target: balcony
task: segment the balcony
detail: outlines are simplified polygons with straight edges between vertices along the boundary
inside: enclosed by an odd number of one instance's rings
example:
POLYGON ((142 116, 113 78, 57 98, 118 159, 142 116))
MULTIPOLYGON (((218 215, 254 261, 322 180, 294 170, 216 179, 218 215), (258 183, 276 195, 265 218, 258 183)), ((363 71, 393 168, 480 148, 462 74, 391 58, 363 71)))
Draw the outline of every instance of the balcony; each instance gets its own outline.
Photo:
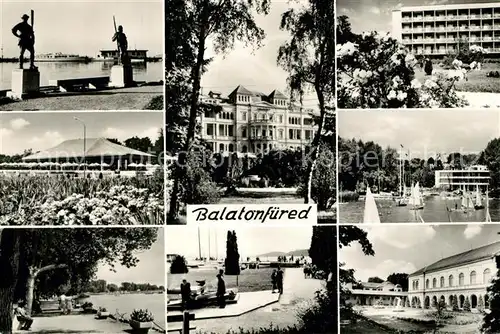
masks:
POLYGON ((468 29, 472 31, 477 31, 481 30, 481 27, 477 26, 472 26, 468 29))
POLYGON ((254 119, 247 122, 251 125, 276 125, 277 123, 277 121, 273 119, 254 119))
POLYGON ((481 16, 478 14, 472 14, 468 17, 471 19, 479 19, 481 16))
POLYGON ((447 20, 457 20, 458 18, 458 16, 450 15, 448 15, 447 18, 447 20))
POLYGON ((250 140, 255 141, 274 141, 275 139, 270 135, 269 135, 251 134, 249 137, 250 140))
POLYGON ((424 41, 422 42, 427 43, 435 43, 436 40, 431 38, 427 38, 422 40, 424 41))
POLYGON ((425 18, 424 16, 424 21, 430 22, 428 21, 434 21, 435 18, 432 16, 426 16, 425 18))
POLYGON ((482 17, 484 19, 491 19, 493 17, 492 14, 483 14, 482 17))
POLYGON ((468 20, 469 18, 469 16, 467 15, 460 15, 458 16, 460 20, 468 20))
POLYGON ((488 30, 493 30, 493 27, 488 25, 489 26, 483 26, 482 29, 483 31, 488 30))
POLYGON ((402 22, 412 22, 412 18, 410 17, 403 17, 402 20, 402 22))
POLYGON ((415 28, 414 30, 413 28, 413 33, 422 33, 423 31, 423 29, 421 28, 415 28))

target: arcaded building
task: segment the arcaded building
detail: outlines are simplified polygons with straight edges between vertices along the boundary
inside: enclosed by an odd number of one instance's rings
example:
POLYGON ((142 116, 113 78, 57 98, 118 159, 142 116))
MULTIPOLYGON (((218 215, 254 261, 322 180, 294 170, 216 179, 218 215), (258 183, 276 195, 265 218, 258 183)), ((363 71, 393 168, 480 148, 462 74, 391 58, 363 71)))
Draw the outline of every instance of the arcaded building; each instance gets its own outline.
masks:
POLYGON ((409 286, 408 297, 411 302, 412 307, 429 307, 441 300, 445 301, 447 306, 451 307, 454 296, 457 296, 458 307, 462 309, 467 298, 469 301, 472 309, 476 309, 481 298, 485 308, 489 308, 489 302, 490 298, 487 293, 487 288, 495 275, 497 270, 496 259, 500 251, 500 242, 491 244, 474 249, 442 259, 423 268, 409 275, 409 286))

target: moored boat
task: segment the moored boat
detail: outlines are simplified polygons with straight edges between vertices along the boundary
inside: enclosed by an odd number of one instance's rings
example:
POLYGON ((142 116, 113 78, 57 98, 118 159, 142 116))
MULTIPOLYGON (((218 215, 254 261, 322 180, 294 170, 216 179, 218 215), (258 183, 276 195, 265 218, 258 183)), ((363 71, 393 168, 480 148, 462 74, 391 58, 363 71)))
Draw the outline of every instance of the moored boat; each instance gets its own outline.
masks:
POLYGON ((35 62, 87 62, 91 61, 91 58, 84 56, 69 54, 58 53, 60 52, 56 53, 50 53, 37 55, 35 58, 35 62))

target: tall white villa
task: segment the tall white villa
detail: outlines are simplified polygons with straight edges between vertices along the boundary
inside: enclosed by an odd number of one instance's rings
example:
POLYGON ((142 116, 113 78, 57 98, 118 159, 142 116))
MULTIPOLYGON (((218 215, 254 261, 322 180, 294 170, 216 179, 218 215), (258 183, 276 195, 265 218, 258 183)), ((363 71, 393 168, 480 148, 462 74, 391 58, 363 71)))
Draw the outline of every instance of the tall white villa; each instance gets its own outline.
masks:
POLYGON ((496 56, 500 55, 500 3, 490 3, 459 4, 403 7, 392 12, 392 33, 393 37, 406 45, 413 53, 436 57, 443 56, 457 49, 459 40, 467 40, 470 45, 477 45, 483 47, 489 55, 496 56))
POLYGON ((202 96, 201 100, 207 103, 217 104, 222 107, 222 111, 218 113, 206 113, 200 116, 200 122, 202 126, 202 137, 211 145, 214 152, 244 152, 259 153, 273 149, 282 149, 289 148, 294 149, 303 148, 312 141, 315 131, 312 115, 315 112, 311 109, 305 109, 290 102, 289 98, 277 90, 267 94, 251 91, 240 85, 226 97, 222 97, 220 92, 210 91, 207 96, 202 96))
POLYGON ((453 296, 457 297, 459 308, 463 308, 465 299, 468 298, 472 309, 476 309, 481 295, 485 308, 489 307, 489 297, 487 293, 487 288, 492 278, 496 276, 497 266, 497 257, 500 256, 500 241, 492 244, 487 245, 445 258, 429 265, 409 275, 409 286, 408 297, 411 302, 412 307, 429 307, 440 300, 444 300, 449 308, 451 307, 453 296))

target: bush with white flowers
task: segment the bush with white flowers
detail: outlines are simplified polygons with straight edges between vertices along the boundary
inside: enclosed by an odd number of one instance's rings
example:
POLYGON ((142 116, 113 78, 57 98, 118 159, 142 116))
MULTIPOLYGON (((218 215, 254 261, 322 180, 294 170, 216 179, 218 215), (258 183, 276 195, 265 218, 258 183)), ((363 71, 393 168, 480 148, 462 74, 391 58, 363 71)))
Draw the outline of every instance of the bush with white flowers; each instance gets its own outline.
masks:
POLYGON ((468 104, 464 99, 458 96, 454 84, 465 77, 465 71, 457 67, 457 71, 450 74, 438 73, 429 77, 422 83, 415 78, 415 69, 417 62, 416 57, 401 44, 387 35, 383 35, 374 32, 365 33, 357 38, 356 43, 350 42, 337 46, 337 63, 338 75, 337 82, 338 108, 444 108, 463 107, 468 104))

